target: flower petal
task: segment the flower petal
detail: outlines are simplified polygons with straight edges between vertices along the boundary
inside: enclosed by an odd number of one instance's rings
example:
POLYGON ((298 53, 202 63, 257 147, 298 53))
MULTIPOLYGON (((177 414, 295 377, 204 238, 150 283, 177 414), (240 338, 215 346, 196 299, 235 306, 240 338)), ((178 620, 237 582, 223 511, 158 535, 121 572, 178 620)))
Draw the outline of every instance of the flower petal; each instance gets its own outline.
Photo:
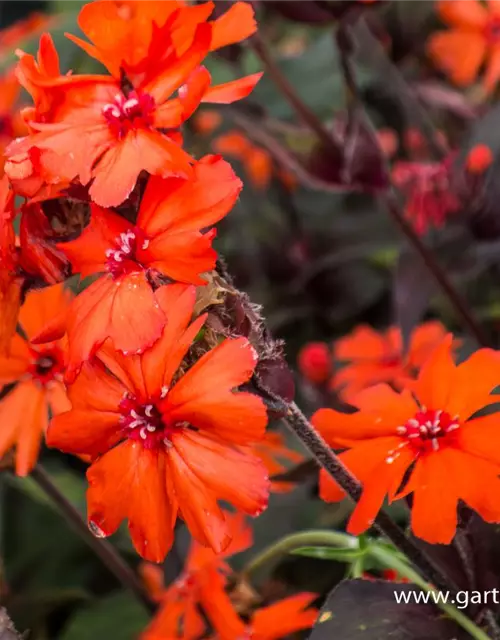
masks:
POLYGON ((211 246, 217 230, 213 229, 205 234, 195 231, 173 233, 166 231, 152 239, 146 253, 148 257, 148 266, 154 269, 176 281, 199 285, 203 285, 207 282, 199 275, 215 268, 217 253, 211 246))
MULTIPOLYGON (((427 44, 428 53, 436 65, 449 75, 453 82, 460 86, 466 86, 472 83, 476 78, 486 53, 486 41, 482 34, 465 31, 453 31, 439 32, 431 36, 427 44)), ((453 4, 461 5, 462 0, 453 4)))
POLYGON ((317 594, 304 592, 286 598, 268 606, 258 609, 252 617, 251 630, 256 637, 264 637, 268 640, 277 640, 281 638, 311 627, 315 622, 319 612, 313 608, 306 608, 318 597, 317 594))
POLYGON ((71 291, 62 283, 37 290, 32 290, 28 293, 20 311, 19 317, 19 321, 26 335, 30 338, 38 333, 51 322, 53 318, 66 313, 69 307, 72 296, 71 291))
POLYGON ((232 81, 210 87, 203 95, 202 103, 221 104, 231 104, 248 96, 253 90, 261 78, 264 73, 257 73, 232 81))
POLYGON ((233 340, 228 339, 214 349, 205 354, 179 381, 169 393, 161 410, 175 422, 186 421, 199 428, 210 430, 218 437, 236 444, 250 444, 257 441, 263 436, 267 422, 267 413, 263 401, 254 394, 243 392, 234 392, 230 390, 249 380, 255 366, 255 353, 247 339, 241 338, 233 340))
POLYGON ((221 443, 210 437, 198 432, 185 431, 173 437, 173 444, 191 470, 214 495, 220 500, 227 501, 241 511, 254 516, 258 515, 266 508, 269 494, 269 483, 267 471, 264 465, 257 457, 243 453, 221 443), (235 477, 239 477, 238 483, 233 482, 235 477))
POLYGON ((216 496, 200 479, 190 468, 174 445, 168 452, 168 465, 175 493, 178 499, 182 516, 191 533, 201 544, 211 547, 215 553, 221 553, 227 547, 230 542, 224 515, 217 503, 216 496))
POLYGON ((465 420, 473 414, 488 405, 499 401, 499 397, 490 394, 500 383, 500 352, 490 349, 480 349, 475 352, 465 361, 458 366, 454 374, 453 385, 448 402, 443 408, 447 410, 452 416, 459 415, 461 420, 465 420))
POLYGON ((3 385, 11 383, 20 379, 22 375, 26 373, 30 365, 31 358, 28 346, 25 340, 15 333, 11 340, 9 348, 8 355, 0 355, 0 384, 3 385))
MULTIPOLYGON (((406 442, 399 437, 382 437, 362 442, 347 451, 338 455, 339 459, 364 487, 365 482, 382 463, 386 463, 387 458, 395 451, 401 451, 400 446, 406 442)), ((320 497, 327 502, 335 502, 341 500, 345 497, 345 493, 341 487, 323 470, 320 471, 320 497)))
POLYGON ((129 440, 118 445, 109 451, 90 466, 87 471, 87 479, 89 484, 87 494, 87 509, 89 526, 99 535, 103 537, 113 534, 128 515, 130 502, 131 488, 134 482, 134 473, 138 457, 145 449, 140 445, 129 440))
POLYGON ((73 380, 82 364, 92 356, 108 337, 116 348, 126 354, 132 354, 147 349, 160 337, 166 321, 165 315, 159 306, 144 272, 133 272, 116 280, 109 277, 103 277, 94 282, 77 297, 72 304, 68 329, 70 353, 66 376, 69 381, 73 380))
POLYGON ((198 231, 214 224, 223 218, 235 203, 242 188, 242 184, 235 174, 230 165, 219 156, 207 155, 194 165, 192 175, 187 181, 176 178, 163 179, 156 177, 150 178, 141 203, 137 224, 150 237, 167 230, 172 232, 189 231, 198 231))
POLYGON ((120 205, 131 193, 142 170, 154 175, 165 175, 169 174, 185 176, 189 174, 191 157, 178 145, 160 132, 154 130, 140 129, 131 129, 123 140, 118 141, 103 155, 94 171, 95 178, 89 190, 90 195, 93 201, 103 207, 111 207, 120 205))
POLYGON ((457 2, 454 0, 440 0, 437 4, 437 10, 438 14, 443 21, 452 26, 464 28, 471 31, 475 29, 479 31, 483 29, 486 25, 488 20, 488 12, 484 6, 477 0, 461 0, 457 2))
POLYGON ((18 384, 2 401, 0 405, 0 455, 4 454, 11 446, 16 445, 16 457, 15 466, 16 474, 20 476, 27 476, 36 463, 41 442, 47 426, 48 418, 48 412, 44 389, 34 384, 30 379, 18 384))
POLYGON ((91 364, 87 363, 83 366, 79 375, 69 388, 68 393, 73 409, 91 410, 115 413, 119 411, 118 406, 125 393, 129 390, 124 381, 115 378, 109 375, 105 368, 96 361, 91 364))
POLYGON ((201 316, 189 325, 193 313, 196 296, 196 291, 194 287, 177 284, 162 287, 156 291, 156 297, 161 308, 166 313, 168 320, 162 335, 153 348, 146 351, 141 358, 141 368, 149 396, 153 397, 160 394, 161 389, 165 386, 169 387, 172 379, 188 350, 206 319, 206 315, 201 316))
POLYGON ((70 401, 68 395, 65 385, 61 382, 57 380, 54 380, 46 386, 47 401, 53 417, 70 410, 72 406, 70 401))
POLYGON ((385 436, 396 435, 397 427, 405 424, 419 409, 408 391, 399 395, 387 386, 379 384, 356 395, 356 402, 362 406, 360 412, 349 414, 342 413, 329 409, 321 409, 312 416, 312 423, 331 446, 338 447, 352 446, 356 441, 385 436))
POLYGON ((413 502, 411 516, 411 524, 412 530, 415 535, 432 544, 450 544, 455 534, 457 523, 457 505, 459 497, 454 481, 456 477, 452 472, 454 466, 451 459, 456 452, 451 449, 444 449, 436 455, 430 454, 420 457, 417 461, 410 479, 411 487, 413 491, 413 502))
POLYGON ((500 465, 500 413, 493 414, 484 416, 468 421, 457 430, 455 435, 458 447, 465 452, 483 459, 500 465))
POLYGON ((212 37, 212 27, 207 23, 202 23, 196 26, 193 42, 187 51, 176 60, 167 66, 166 70, 161 74, 153 79, 144 87, 144 91, 153 97, 156 103, 161 104, 165 101, 173 94, 175 90, 185 83, 192 71, 194 71, 207 55, 210 47, 210 41, 212 37))
POLYGON ((158 450, 150 450, 143 447, 141 452, 136 457, 133 472, 133 481, 130 487, 128 514, 130 532, 135 549, 144 558, 153 562, 162 562, 172 545, 174 538, 174 525, 177 515, 177 503, 172 504, 166 491, 165 472, 166 468, 164 451, 158 450))
POLYGON ((58 246, 71 262, 74 272, 80 272, 83 279, 92 274, 106 271, 106 251, 115 248, 116 243, 119 239, 121 233, 125 233, 131 229, 131 224, 122 217, 111 211, 91 203, 91 215, 90 222, 78 238, 69 242, 59 243, 58 246))
POLYGON ((489 93, 493 92, 497 85, 500 79, 500 46, 496 45, 492 49, 488 57, 483 83, 486 91, 489 93))
POLYGON ((74 409, 56 416, 51 420, 47 434, 47 445, 69 453, 89 455, 93 458, 105 453, 124 438, 120 426, 120 417, 118 413, 92 410, 74 409))
POLYGON ((414 382, 408 382, 408 387, 414 392, 421 404, 430 410, 446 410, 453 389, 456 371, 452 356, 452 335, 449 333, 424 364, 416 381, 414 382))

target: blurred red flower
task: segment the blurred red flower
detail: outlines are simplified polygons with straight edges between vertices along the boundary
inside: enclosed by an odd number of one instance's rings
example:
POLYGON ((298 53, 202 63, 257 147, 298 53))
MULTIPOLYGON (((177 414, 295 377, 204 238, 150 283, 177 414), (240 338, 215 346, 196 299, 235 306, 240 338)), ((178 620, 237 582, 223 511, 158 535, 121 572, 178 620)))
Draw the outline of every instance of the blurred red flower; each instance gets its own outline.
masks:
POLYGON ((500 3, 496 0, 489 0, 485 3, 475 0, 439 0, 437 4, 438 16, 451 28, 447 31, 440 31, 430 37, 427 44, 429 54, 436 65, 458 85, 465 86, 470 85, 476 80, 481 67, 485 66, 483 85, 488 94, 494 90, 500 78, 500 3))
POLYGON ((401 388, 408 379, 414 378, 423 364, 446 335, 446 329, 439 321, 428 321, 415 328, 410 337, 407 352, 404 352, 401 330, 394 326, 381 333, 366 325, 360 325, 352 333, 341 338, 334 344, 334 356, 336 360, 346 362, 345 366, 337 370, 332 380, 332 386, 339 391, 342 398, 347 402, 355 398, 358 392, 372 385, 382 382, 390 383, 397 388, 401 388))

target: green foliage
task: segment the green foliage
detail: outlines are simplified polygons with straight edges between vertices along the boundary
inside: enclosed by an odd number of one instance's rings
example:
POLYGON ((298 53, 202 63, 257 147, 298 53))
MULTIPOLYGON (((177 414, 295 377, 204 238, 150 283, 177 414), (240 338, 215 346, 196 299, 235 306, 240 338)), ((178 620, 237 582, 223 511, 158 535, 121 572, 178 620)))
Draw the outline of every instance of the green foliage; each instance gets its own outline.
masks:
POLYGON ((72 617, 59 640, 96 640, 100 639, 127 640, 136 640, 139 634, 144 628, 148 621, 148 616, 145 611, 131 595, 120 593, 102 599, 80 610, 72 617))

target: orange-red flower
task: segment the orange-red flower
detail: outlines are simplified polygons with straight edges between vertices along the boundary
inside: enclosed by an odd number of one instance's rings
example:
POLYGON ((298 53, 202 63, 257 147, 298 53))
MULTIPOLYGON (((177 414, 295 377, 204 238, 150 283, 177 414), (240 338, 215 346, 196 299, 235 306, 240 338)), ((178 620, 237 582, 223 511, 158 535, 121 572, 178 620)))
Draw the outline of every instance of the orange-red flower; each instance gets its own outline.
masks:
MULTIPOLYGON (((168 2, 159 2, 155 0, 100 0, 84 5, 79 15, 78 24, 92 44, 69 34, 70 39, 103 64, 115 78, 119 79, 123 70, 132 82, 154 74, 160 68, 165 68, 171 52, 166 44, 171 44, 178 55, 184 54, 196 37, 197 27, 208 20, 215 7, 214 2, 207 2, 194 6, 189 6, 182 0, 172 0, 168 2)), ((222 16, 208 23, 210 30, 209 52, 245 40, 256 31, 253 8, 248 2, 235 2, 222 16)), ((232 83, 232 91, 239 86, 245 90, 246 78, 232 83)), ((211 89, 210 93, 219 93, 221 89, 211 89)))
POLYGON ((319 611, 309 606, 317 597, 315 593, 302 592, 256 610, 251 616, 248 623, 244 623, 238 616, 230 604, 230 598, 226 596, 226 606, 221 607, 222 602, 217 603, 220 607, 215 612, 216 602, 213 606, 212 617, 215 621, 214 626, 216 633, 213 640, 245 640, 249 637, 253 640, 279 640, 299 631, 310 628, 316 620, 319 611))
POLYGON ((152 622, 141 636, 141 640, 152 640, 166 638, 173 640, 177 638, 185 640, 200 638, 207 628, 199 610, 199 606, 206 613, 205 603, 209 609, 213 606, 213 602, 221 599, 225 601, 227 597, 224 589, 226 585, 226 575, 231 571, 225 559, 250 547, 252 543, 252 533, 241 514, 233 514, 225 512, 225 516, 232 540, 230 544, 222 554, 215 554, 212 550, 193 541, 181 576, 167 589, 161 587, 163 580, 163 572, 155 565, 142 565, 141 572, 152 596, 161 603, 159 611, 152 622))
POLYGON ((70 406, 62 380, 65 366, 66 344, 64 340, 37 346, 30 343, 29 339, 34 335, 56 315, 66 310, 69 304, 70 294, 61 284, 28 293, 19 315, 19 321, 27 340, 16 334, 12 339, 8 356, 0 357, 0 385, 18 383, 0 402, 0 456, 12 447, 16 446, 16 474, 23 476, 27 475, 36 463, 40 444, 48 424, 48 409, 55 415, 68 410, 70 406))
POLYGON ((226 162, 215 156, 207 156, 195 165, 193 175, 190 179, 151 177, 144 193, 136 223, 132 223, 113 212, 93 205, 90 224, 76 240, 58 245, 71 261, 74 271, 85 277, 94 274, 104 274, 83 291, 74 301, 68 321, 67 331, 70 344, 70 356, 67 372, 68 380, 72 380, 83 362, 90 357, 106 338, 111 338, 116 349, 125 353, 136 353, 150 347, 161 335, 166 319, 150 282, 161 284, 167 279, 200 285, 207 283, 200 275, 215 268, 216 253, 212 246, 215 230, 200 232, 226 215, 236 200, 242 185, 226 162))
POLYGON ((496 0, 487 0, 486 4, 479 0, 440 0, 437 4, 438 13, 441 19, 451 27, 448 31, 441 31, 431 36, 428 42, 428 51, 435 64, 458 85, 465 86, 472 84, 476 79, 481 67, 485 65, 483 84, 486 91, 491 92, 496 86, 500 77, 500 3, 496 0))
POLYGON ((119 205, 128 197, 142 171, 161 176, 190 176, 193 159, 181 147, 182 138, 177 129, 196 109, 201 101, 229 103, 248 95, 262 74, 257 74, 219 86, 211 87, 211 74, 200 64, 209 52, 255 30, 252 7, 245 3, 236 4, 220 19, 212 23, 206 21, 213 8, 212 4, 177 9, 161 27, 157 13, 163 5, 147 2, 116 3, 107 1, 88 4, 82 11, 82 26, 96 43, 96 47, 78 43, 108 65, 115 76, 55 76, 46 73, 43 63, 36 64, 32 56, 23 54, 19 64, 18 78, 35 99, 35 109, 30 111, 30 136, 9 146, 6 171, 16 179, 41 176, 45 182, 78 179, 84 185, 91 183, 89 194, 96 203, 106 207, 119 205), (29 155, 34 148, 41 152, 35 163, 29 155))
POLYGON ((380 334, 367 325, 360 325, 350 334, 338 340, 333 348, 336 360, 347 362, 345 366, 337 371, 331 383, 338 390, 345 401, 350 402, 358 392, 376 383, 387 382, 399 388, 409 379, 415 377, 419 369, 445 336, 447 331, 439 321, 428 321, 415 328, 411 335, 406 353, 404 353, 401 331, 398 327, 392 327, 380 334))
POLYGON ((178 371, 183 360, 204 323, 205 315, 190 324, 196 292, 194 287, 177 284, 159 288, 156 298, 159 307, 168 318, 163 334, 153 347, 139 356, 123 356, 106 346, 99 352, 99 361, 85 366, 68 392, 74 409, 53 419, 48 432, 48 445, 77 454, 91 455, 94 461, 88 469, 88 517, 90 525, 99 535, 107 536, 115 532, 122 521, 127 518, 132 539, 139 554, 146 559, 158 562, 164 558, 173 541, 173 527, 178 515, 182 516, 195 539, 219 553, 229 545, 230 537, 226 521, 217 501, 225 500, 247 514, 256 515, 266 507, 269 488, 267 474, 261 461, 241 450, 263 437, 267 421, 266 410, 261 399, 250 393, 233 391, 250 379, 256 364, 256 353, 245 338, 228 339, 204 355, 185 373, 178 371))
MULTIPOLYGON (((359 534, 369 528, 387 496, 392 501, 413 493, 411 526, 415 535, 431 543, 450 543, 455 533, 457 522, 457 503, 461 500, 488 522, 500 522, 500 469, 498 413, 477 417, 473 417, 485 407, 498 402, 498 396, 491 393, 500 382, 500 353, 489 349, 480 349, 461 365, 455 366, 452 356, 452 336, 448 335, 423 366, 417 380, 408 383, 409 388, 398 394, 386 385, 380 384, 359 393, 354 401, 359 411, 353 414, 342 414, 330 409, 322 409, 313 416, 313 423, 332 447, 346 449, 339 457, 362 484, 363 492, 347 526, 350 533, 359 534)), ((321 471, 320 494, 327 501, 342 499, 343 492, 328 475, 321 471)))
POLYGON ((241 133, 237 131, 232 131, 218 136, 214 142, 213 147, 216 152, 234 157, 242 162, 252 184, 258 189, 264 190, 269 186, 273 173, 273 164, 272 159, 267 151, 254 145, 241 133))

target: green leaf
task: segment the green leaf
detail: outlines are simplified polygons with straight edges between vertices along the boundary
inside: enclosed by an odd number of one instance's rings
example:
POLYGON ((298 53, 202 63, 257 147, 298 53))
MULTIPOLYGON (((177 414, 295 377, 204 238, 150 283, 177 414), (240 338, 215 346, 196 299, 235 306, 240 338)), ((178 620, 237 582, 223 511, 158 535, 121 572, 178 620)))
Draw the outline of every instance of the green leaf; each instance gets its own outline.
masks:
POLYGON ((362 557, 366 552, 361 549, 344 548, 324 547, 302 547, 291 552, 294 555, 298 555, 316 558, 350 563, 362 557))
POLYGON ((136 640, 148 623, 148 615, 144 609, 132 596, 125 593, 120 593, 103 599, 88 607, 80 609, 70 620, 65 630, 59 640, 136 640))
MULTIPOLYGON (((326 118, 331 118, 336 110, 343 108, 344 104, 344 83, 338 62, 338 54, 331 33, 327 32, 316 39, 300 56, 278 59, 277 62, 283 73, 292 84, 297 94, 320 116, 326 118)), ((294 117, 294 111, 288 102, 283 97, 268 73, 264 75, 252 94, 252 100, 264 105, 272 116, 282 119, 290 119, 294 117)), ((356 70, 358 83, 361 87, 365 86, 370 77, 365 69, 361 68, 356 70)))

